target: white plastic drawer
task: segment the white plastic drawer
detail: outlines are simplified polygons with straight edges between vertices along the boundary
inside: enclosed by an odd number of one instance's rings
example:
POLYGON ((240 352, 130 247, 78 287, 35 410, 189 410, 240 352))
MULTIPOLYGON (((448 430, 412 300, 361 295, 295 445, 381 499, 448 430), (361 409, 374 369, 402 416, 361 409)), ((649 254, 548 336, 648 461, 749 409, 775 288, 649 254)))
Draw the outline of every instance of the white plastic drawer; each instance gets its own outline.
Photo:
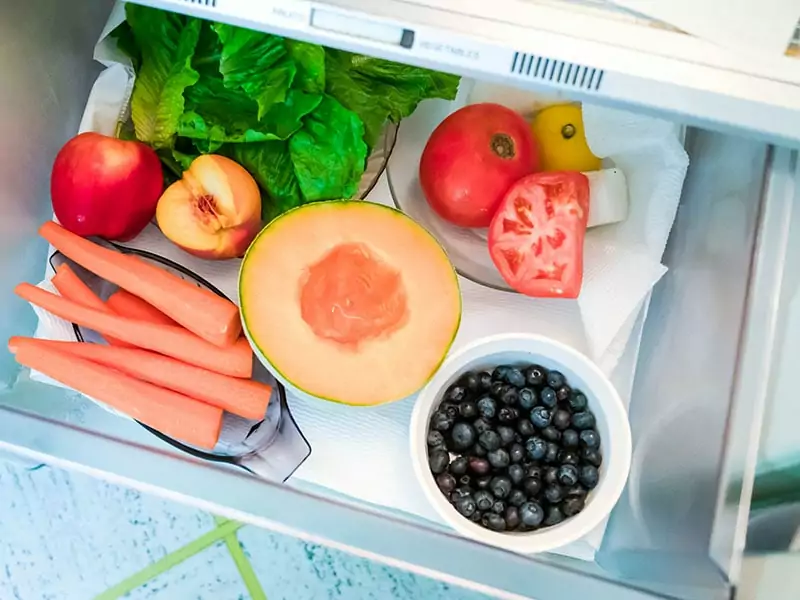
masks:
MULTIPOLYGON (((686 141, 692 164, 665 260, 670 270, 655 290, 645 324, 630 413, 634 437, 633 469, 627 489, 614 512, 596 562, 583 562, 550 555, 518 556, 462 539, 442 526, 297 483, 273 485, 231 467, 203 462, 172 449, 132 422, 121 419, 76 396, 20 378, 10 355, 0 351, 0 448, 31 459, 76 469, 251 523, 331 545, 428 575, 502 596, 560 600, 568 588, 570 597, 627 599, 665 596, 708 599, 728 598, 737 579, 761 421, 773 359, 787 247, 800 232, 798 153, 742 137, 690 129, 686 141)), ((0 339, 34 331, 34 313, 11 293, 17 281, 39 281, 48 249, 34 232, 49 215, 48 174, 53 155, 74 132, 97 67, 88 59, 111 2, 73 3, 39 0, 22 3, 0 0, 0 73, 0 283, 0 339)), ((384 180, 373 193, 389 193, 384 180)))

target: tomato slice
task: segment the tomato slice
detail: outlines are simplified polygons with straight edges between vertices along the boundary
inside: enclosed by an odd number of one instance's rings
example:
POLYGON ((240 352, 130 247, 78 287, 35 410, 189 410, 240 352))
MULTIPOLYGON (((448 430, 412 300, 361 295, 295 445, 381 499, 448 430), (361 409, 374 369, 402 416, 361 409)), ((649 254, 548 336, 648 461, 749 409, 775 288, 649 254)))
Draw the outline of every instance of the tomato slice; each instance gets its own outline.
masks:
POLYGON ((489 231, 489 250, 493 261, 507 283, 515 290, 528 296, 545 297, 576 298, 581 290, 583 271, 583 244, 588 220, 589 202, 589 182, 584 174, 576 172, 547 172, 527 176, 517 182, 507 193, 491 223, 489 231))

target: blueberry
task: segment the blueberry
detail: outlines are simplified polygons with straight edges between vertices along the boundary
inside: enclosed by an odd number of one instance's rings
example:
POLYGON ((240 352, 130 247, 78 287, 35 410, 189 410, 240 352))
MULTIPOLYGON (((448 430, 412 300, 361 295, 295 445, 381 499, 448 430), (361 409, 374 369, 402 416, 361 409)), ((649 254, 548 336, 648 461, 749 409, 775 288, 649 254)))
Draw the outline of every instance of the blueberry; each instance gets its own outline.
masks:
POLYGON ((463 450, 473 445, 476 441, 477 435, 473 427, 467 423, 460 422, 455 424, 452 430, 451 436, 454 448, 458 450, 463 450))
POLYGON ((495 476, 489 484, 489 489, 496 498, 501 499, 506 498, 511 491, 512 487, 511 480, 505 476, 495 476))
POLYGON ((562 500, 564 496, 564 492, 562 487, 556 484, 546 487, 544 491, 544 496, 547 501, 551 504, 556 504, 562 500))
POLYGON ((529 457, 534 460, 541 460, 545 457, 547 450, 547 443, 542 438, 536 437, 531 437, 526 442, 525 447, 529 457))
POLYGON ((567 517, 571 517, 581 512, 585 506, 585 502, 584 498, 578 497, 571 497, 563 501, 561 507, 563 514, 567 517))
POLYGON ((532 365, 525 370, 524 375, 525 373, 526 383, 530 386, 541 386, 544 382, 546 377, 546 373, 544 369, 537 365, 532 365))
POLYGON ((588 407, 588 402, 586 396, 581 392, 577 390, 573 390, 571 396, 569 400, 569 405, 573 412, 579 412, 584 410, 588 407))
POLYGON ((559 460, 562 464, 567 465, 572 465, 576 466, 580 463, 580 458, 577 452, 568 450, 562 450, 559 455, 559 460))
POLYGON ((572 419, 573 425, 576 429, 581 430, 592 429, 596 423, 595 418, 593 413, 589 411, 584 411, 573 414, 572 419))
POLYGON ((491 376, 493 381, 500 381, 504 380, 506 375, 508 371, 511 367, 503 365, 494 368, 491 376))
POLYGON ((537 400, 537 396, 535 391, 530 388, 525 387, 518 391, 518 402, 521 408, 528 410, 532 409, 536 404, 537 400))
POLYGON ((455 504, 464 498, 471 497, 472 491, 467 488, 459 487, 450 494, 450 499, 451 503, 455 504))
POLYGON ((434 450, 429 455, 429 466, 432 473, 439 474, 445 471, 449 463, 449 453, 443 450, 434 450))
POLYGON ((486 420, 481 417, 473 421, 473 426, 477 434, 480 435, 487 431, 491 429, 491 424, 486 420))
POLYGON ((535 434, 535 429, 532 423, 529 419, 521 419, 517 424, 517 430, 525 439, 535 434))
POLYGON ((531 464, 533 465, 528 465, 526 475, 527 477, 536 478, 542 480, 544 473, 542 467, 537 464, 531 464))
POLYGON ((444 446, 444 437, 442 433, 434 430, 435 431, 429 431, 427 437, 427 443, 429 447, 438 448, 444 446))
POLYGON ((504 449, 501 448, 496 450, 489 452, 487 458, 491 466, 497 469, 501 469, 507 467, 510 463, 510 458, 508 452, 504 449))
POLYGON ((486 518, 486 525, 488 529, 495 531, 506 531, 506 522, 502 515, 498 514, 489 514, 486 518))
POLYGON ((551 424, 552 414, 549 409, 543 406, 536 406, 531 410, 530 419, 534 426, 542 430, 551 424))
POLYGON ((561 437, 561 432, 552 425, 547 427, 542 430, 541 435, 545 440, 552 442, 556 442, 560 441, 561 437))
POLYGON ((563 374, 558 371, 552 370, 547 375, 546 381, 548 386, 554 389, 557 389, 561 387, 565 384, 565 378, 563 374))
POLYGON ((480 390, 488 391, 490 389, 492 381, 491 374, 487 372, 481 372, 478 377, 479 381, 479 386, 480 390))
POLYGON ((549 526, 556 525, 564 521, 564 516, 561 510, 558 506, 550 506, 547 511, 546 517, 544 521, 544 525, 549 526))
POLYGON ((440 474, 436 476, 436 481, 439 488, 444 494, 448 494, 454 490, 456 486, 456 479, 450 474, 445 472, 440 474))
POLYGON ((520 525, 521 521, 519 510, 516 506, 510 506, 506 508, 505 517, 506 527, 510 530, 516 529, 520 525))
POLYGON ((484 475, 474 479, 475 485, 479 490, 484 490, 488 489, 488 487, 491 481, 492 477, 491 475, 484 475))
POLYGON ((514 386, 518 388, 522 388, 526 383, 526 379, 522 372, 517 368, 511 368, 506 372, 505 377, 505 381, 514 386))
POLYGON ((511 481, 513 485, 518 485, 522 482, 525 477, 525 469, 521 465, 513 464, 508 467, 508 476, 511 481))
POLYGON ((478 439, 480 445, 484 447, 489 452, 496 450, 501 447, 501 440, 499 435, 496 431, 492 430, 488 430, 481 434, 478 439))
POLYGON ((475 444, 469 451, 468 453, 477 457, 485 458, 488 453, 484 447, 479 444, 475 444))
POLYGON ((468 458, 461 456, 456 458, 450 463, 449 467, 449 471, 452 475, 456 476, 460 476, 466 473, 469 465, 468 458))
POLYGON ((497 403, 492 397, 484 396, 477 401, 477 409, 482 418, 486 419, 490 419, 494 418, 497 412, 497 403))
POLYGON ((467 395, 467 391, 465 387, 459 384, 455 384, 448 387, 445 393, 444 399, 449 402, 455 403, 459 403, 466 399, 467 395))
POLYGON ((517 489, 513 489, 509 495, 507 502, 509 505, 518 507, 525 503, 528 499, 527 495, 521 490, 517 489))
POLYGON ((542 484, 541 479, 533 477, 528 477, 523 480, 522 487, 523 491, 531 498, 537 497, 540 492, 542 488, 542 484))
POLYGON ((474 499, 476 503, 477 509, 481 511, 485 511, 490 510, 493 505, 495 499, 488 491, 484 490, 480 490, 474 493, 474 499))
POLYGON ((592 449, 588 448, 584 448, 581 452, 581 456, 583 460, 593 466, 597 467, 601 466, 602 462, 602 457, 601 453, 597 450, 592 449))
POLYGON ((562 434, 562 445, 566 448, 576 448, 579 443, 579 436, 578 432, 572 429, 565 429, 562 434))
POLYGON ((547 445, 544 461, 551 464, 558 462, 559 452, 560 454, 560 449, 559 445, 553 442, 548 442, 547 445))
POLYGON ((599 479, 599 473, 597 468, 592 465, 585 465, 580 468, 579 474, 580 482, 588 489, 592 489, 597 486, 599 479))
POLYGON ((513 387, 509 386, 502 391, 499 400, 507 406, 511 406, 517 404, 519 396, 518 395, 518 390, 513 387))
POLYGON ((506 384, 501 381, 493 381, 491 385, 489 392, 492 398, 499 399, 503 392, 506 388, 506 384))
POLYGON ((439 407, 439 411, 445 413, 449 418, 456 419, 459 413, 457 405, 449 402, 443 402, 439 407))
POLYGON ((591 449, 595 449, 599 448, 600 444, 600 435, 594 430, 590 429, 586 430, 580 432, 580 438, 584 446, 591 449))
POLYGON ((499 515, 504 514, 507 506, 503 500, 496 500, 493 505, 491 511, 499 515))
POLYGON ((469 457, 468 462, 469 470, 474 474, 480 476, 489 474, 491 469, 488 460, 484 458, 474 457, 469 457))
POLYGON ((565 496, 568 498, 573 497, 577 497, 585 499, 587 495, 587 490, 580 485, 575 485, 565 490, 565 496))
POLYGON ((471 475, 465 474, 458 479, 458 483, 462 486, 467 487, 471 487, 472 481, 471 475))
POLYGON ((547 407, 552 408, 556 406, 557 402, 557 398, 556 393, 551 387, 546 387, 541 390, 540 395, 540 400, 543 405, 547 407))
POLYGON ((479 415, 476 403, 472 401, 464 401, 459 406, 459 414, 461 418, 468 419, 474 419, 479 415))
POLYGON ((565 402, 570 398, 572 390, 568 385, 563 385, 556 389, 556 396, 558 401, 565 402))
POLYGON ((479 510, 477 510, 469 517, 468 517, 470 521, 476 523, 480 523, 481 520, 483 515, 482 514, 479 510))
POLYGON ((516 421, 519 417, 519 411, 513 407, 505 406, 500 409, 498 416, 498 420, 503 423, 512 423, 516 421))
POLYGON ((478 391, 480 387, 480 383, 478 374, 474 372, 468 372, 462 376, 461 381, 461 385, 465 388, 467 392, 474 393, 478 391))
POLYGON ((557 484, 558 480, 558 468, 554 466, 545 468, 543 480, 545 484, 549 485, 553 485, 557 484))
POLYGON ((444 411, 437 410, 433 415, 430 422, 431 428, 437 431, 446 432, 454 425, 454 418, 449 417, 444 411))
POLYGON ((543 521, 545 517, 545 513, 541 505, 536 502, 526 502, 519 508, 520 518, 523 524, 529 527, 538 527, 543 521))
MULTIPOLYGON (((553 423, 556 428, 560 430, 565 430, 570 426, 571 422, 571 415, 569 411, 563 409, 559 409, 554 412, 553 418, 553 423)), ((460 406, 464 406, 463 404, 460 406)))
POLYGON ((466 517, 470 517, 477 509, 475 500, 471 497, 467 497, 462 499, 457 503, 456 508, 462 515, 466 517))
POLYGON ((508 446, 514 442, 515 432, 512 428, 504 425, 502 425, 497 427, 497 433, 499 434, 502 446, 508 446))
POLYGON ((578 469, 575 465, 569 464, 563 464, 558 471, 558 480, 560 484, 568 487, 575 486, 578 482, 579 478, 578 469))
POLYGON ((525 457, 525 450, 523 446, 519 443, 514 443, 509 449, 509 453, 510 459, 512 463, 518 463, 522 461, 525 457))

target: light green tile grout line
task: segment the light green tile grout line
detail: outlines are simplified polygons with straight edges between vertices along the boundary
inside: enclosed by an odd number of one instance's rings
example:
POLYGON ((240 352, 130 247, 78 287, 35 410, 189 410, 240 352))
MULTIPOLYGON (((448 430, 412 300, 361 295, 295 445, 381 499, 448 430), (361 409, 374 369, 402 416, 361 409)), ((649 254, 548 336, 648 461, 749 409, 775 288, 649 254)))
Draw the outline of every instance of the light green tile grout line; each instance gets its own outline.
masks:
MULTIPOLYGON (((242 549, 235 531, 225 536, 224 540, 229 552, 250 595, 252 600, 267 600, 267 597, 249 560, 242 549)), ((215 520, 219 526, 226 521, 221 517, 215 517, 215 520)))
MULTIPOLYGON (((222 519, 217 521, 218 526, 204 535, 165 556, 159 560, 98 595, 94 600, 115 600, 122 597, 188 559, 228 536, 236 538, 235 533, 244 525, 241 523, 222 519)), ((252 570, 248 560, 247 565, 252 570)), ((247 561, 243 553, 242 558, 247 561)))

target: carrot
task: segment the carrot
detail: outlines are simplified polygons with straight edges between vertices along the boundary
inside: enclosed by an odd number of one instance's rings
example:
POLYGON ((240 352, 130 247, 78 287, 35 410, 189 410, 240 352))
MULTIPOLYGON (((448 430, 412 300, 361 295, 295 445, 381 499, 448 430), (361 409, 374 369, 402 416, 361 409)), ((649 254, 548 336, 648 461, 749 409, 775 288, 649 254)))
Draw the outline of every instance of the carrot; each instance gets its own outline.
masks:
MULTIPOLYGON (((61 296, 90 308, 98 309, 109 314, 114 314, 115 311, 106 305, 80 278, 67 263, 63 263, 56 268, 56 273, 51 279, 52 284, 55 286, 61 296)), ((108 343, 124 347, 131 347, 131 345, 113 338, 106 337, 108 343)))
POLYGON ((160 325, 109 314, 83 306, 72 301, 27 283, 22 283, 15 288, 15 293, 22 298, 59 317, 136 346, 170 356, 191 364, 220 373, 237 377, 250 378, 252 374, 252 354, 246 339, 240 339, 235 345, 225 348, 218 347, 177 326, 160 325))
POLYGON ((153 306, 140 298, 120 288, 110 296, 106 301, 106 306, 115 313, 122 316, 134 319, 158 324, 169 325, 178 325, 175 321, 153 306))
POLYGON ((239 337, 241 330, 238 308, 230 301, 180 278, 157 266, 148 263, 135 256, 125 254, 102 247, 70 232, 51 220, 40 227, 39 234, 67 257, 102 278, 117 285, 148 302, 177 322, 207 341, 219 346, 233 345, 239 337))
POLYGON ((40 372, 94 399, 98 400, 167 435, 198 447, 212 449, 218 440, 222 424, 222 410, 183 395, 131 377, 102 365, 49 348, 37 346, 27 342, 17 342, 16 359, 20 364, 40 372))
POLYGON ((61 296, 90 308, 96 309, 111 314, 114 312, 111 308, 107 307, 105 303, 86 285, 67 263, 63 263, 56 268, 56 273, 51 280, 61 296))
POLYGON ((38 348, 48 348, 112 368, 133 377, 180 393, 249 419, 263 419, 272 391, 270 386, 259 382, 226 376, 157 354, 136 348, 120 348, 88 343, 53 341, 12 336, 8 344, 11 351, 25 344, 38 348))

